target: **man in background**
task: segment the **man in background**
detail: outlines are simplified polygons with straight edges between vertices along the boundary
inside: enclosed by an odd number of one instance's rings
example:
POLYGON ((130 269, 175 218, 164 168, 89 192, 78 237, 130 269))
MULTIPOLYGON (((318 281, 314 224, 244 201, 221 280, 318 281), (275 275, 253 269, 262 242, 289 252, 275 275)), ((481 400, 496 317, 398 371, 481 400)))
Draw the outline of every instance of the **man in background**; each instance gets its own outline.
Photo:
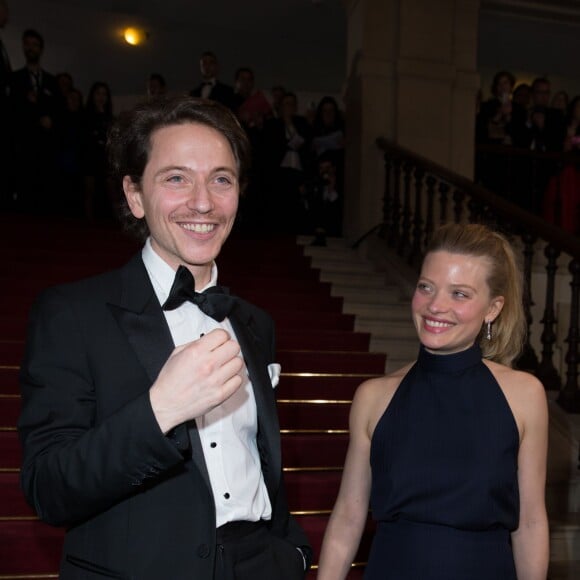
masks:
MULTIPOLYGON (((0 208, 10 208, 11 202, 11 167, 12 163, 11 154, 11 134, 10 111, 9 92, 11 72, 12 72, 10 59, 0 34, 0 167, 2 170, 3 178, 0 182, 0 208)), ((0 0, 0 31, 4 29, 9 19, 9 10, 6 0, 0 0)))
POLYGON ((26 174, 28 179, 15 181, 17 203, 20 208, 40 214, 49 208, 55 185, 55 168, 56 142, 55 119, 58 103, 58 87, 55 77, 42 68, 41 61, 44 49, 44 40, 41 34, 32 28, 24 31, 22 38, 22 46, 26 63, 24 67, 12 73, 10 83, 10 99, 13 113, 15 162, 15 174, 26 174))
POLYGON ((219 68, 218 60, 215 54, 210 51, 204 51, 200 57, 199 63, 202 82, 189 93, 194 97, 199 97, 216 101, 231 109, 234 105, 234 93, 232 87, 218 80, 219 68))

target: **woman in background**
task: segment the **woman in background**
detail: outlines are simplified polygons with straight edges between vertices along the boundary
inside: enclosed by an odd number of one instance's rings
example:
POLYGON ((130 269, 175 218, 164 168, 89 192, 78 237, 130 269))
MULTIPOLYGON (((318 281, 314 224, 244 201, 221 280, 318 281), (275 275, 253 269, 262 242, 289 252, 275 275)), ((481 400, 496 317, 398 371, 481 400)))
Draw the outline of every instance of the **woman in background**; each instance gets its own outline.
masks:
POLYGON ((101 82, 95 82, 91 87, 87 98, 85 110, 83 160, 85 188, 84 200, 85 214, 89 220, 100 219, 110 219, 113 215, 113 204, 110 184, 107 175, 107 161, 106 146, 108 130, 113 120, 113 108, 110 90, 108 84, 101 82))

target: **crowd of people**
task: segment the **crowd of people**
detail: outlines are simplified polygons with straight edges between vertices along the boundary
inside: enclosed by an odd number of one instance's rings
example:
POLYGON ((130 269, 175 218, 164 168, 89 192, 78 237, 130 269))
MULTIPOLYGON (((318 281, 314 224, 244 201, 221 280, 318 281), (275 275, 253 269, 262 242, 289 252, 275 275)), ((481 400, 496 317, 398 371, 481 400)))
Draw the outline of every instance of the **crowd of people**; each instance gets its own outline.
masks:
MULTIPOLYGON (((41 213, 52 211, 85 217, 90 220, 113 219, 119 201, 108 176, 106 151, 107 133, 115 117, 110 86, 105 82, 94 82, 85 99, 69 73, 51 74, 42 67, 44 39, 38 31, 29 28, 22 35, 22 46, 26 66, 12 72, 9 58, 1 43, 2 73, 0 77, 1 145, 5 179, 1 193, 2 208, 41 213)), ((337 100, 327 95, 305 115, 300 115, 297 95, 281 86, 273 86, 269 94, 256 87, 254 71, 248 67, 240 67, 235 74, 234 84, 230 85, 220 79, 218 59, 213 52, 207 51, 200 56, 199 64, 201 83, 188 92, 191 96, 220 102, 232 111, 249 136, 253 151, 253 169, 247 194, 244 199, 239 218, 240 227, 253 227, 257 224, 286 233, 317 233, 317 240, 324 244, 325 235, 341 235, 344 122, 337 100), (273 223, 271 216, 275 214, 284 217, 273 223)), ((152 73, 146 81, 143 100, 164 99, 170 95, 163 74, 152 73)))
POLYGON ((314 109, 309 109, 306 115, 300 115, 297 94, 279 85, 272 87, 269 96, 256 86, 254 70, 248 67, 239 67, 235 73, 233 87, 219 80, 219 61, 213 52, 207 51, 200 56, 201 83, 190 92, 191 96, 218 101, 233 111, 250 139, 254 157, 250 187, 241 209, 241 221, 252 226, 257 220, 266 225, 276 216, 276 224, 269 224, 278 231, 297 233, 318 233, 317 238, 323 244, 325 234, 340 235, 342 218, 344 150, 344 119, 335 97, 324 96, 314 109))
POLYGON ((478 145, 497 145, 507 147, 501 155, 489 155, 489 150, 480 151, 477 158, 476 179, 496 192, 510 195, 511 200, 528 210, 541 215, 549 222, 557 224, 572 234, 580 234, 580 174, 576 162, 560 155, 580 152, 580 95, 571 97, 563 89, 552 94, 550 79, 543 77, 535 78, 531 84, 524 83, 516 84, 515 76, 510 71, 499 71, 494 76, 491 88, 491 97, 486 100, 479 99, 476 123, 476 141, 478 145), (515 149, 521 151, 526 150, 540 155, 512 155, 515 149))
POLYGON ((106 82, 93 82, 86 99, 75 86, 73 77, 66 72, 54 75, 42 68, 43 36, 35 29, 26 29, 22 36, 22 47, 26 65, 18 70, 11 71, 9 60, 4 56, 0 104, 3 177, 2 196, 2 208, 39 213, 57 211, 72 215, 83 215, 92 220, 112 217, 112 194, 107 176, 106 146, 108 129, 113 119, 113 106, 110 88, 106 82))
POLYGON ((491 88, 491 98, 479 102, 476 127, 476 141, 481 144, 501 144, 543 152, 550 151, 554 152, 569 151, 580 147, 580 94, 570 98, 567 92, 560 90, 552 95, 550 79, 543 77, 535 78, 530 85, 526 83, 516 84, 516 77, 510 71, 499 71, 494 76, 491 88))

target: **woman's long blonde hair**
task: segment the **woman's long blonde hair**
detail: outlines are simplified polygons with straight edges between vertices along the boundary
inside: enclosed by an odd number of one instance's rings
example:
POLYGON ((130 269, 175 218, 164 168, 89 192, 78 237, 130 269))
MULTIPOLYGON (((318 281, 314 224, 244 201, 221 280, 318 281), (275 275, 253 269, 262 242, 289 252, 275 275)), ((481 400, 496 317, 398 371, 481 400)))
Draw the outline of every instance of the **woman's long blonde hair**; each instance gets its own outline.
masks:
POLYGON ((489 272, 487 280, 491 298, 502 296, 504 300, 503 308, 493 323, 491 340, 485 338, 485 323, 482 327, 477 339, 485 358, 510 366, 515 358, 520 354, 526 334, 526 322, 522 298, 522 288, 523 284, 521 272, 518 267, 513 249, 505 237, 483 225, 475 224, 460 225, 456 224, 447 224, 436 231, 427 248, 426 255, 436 251, 445 251, 450 253, 487 258, 489 265, 489 272))

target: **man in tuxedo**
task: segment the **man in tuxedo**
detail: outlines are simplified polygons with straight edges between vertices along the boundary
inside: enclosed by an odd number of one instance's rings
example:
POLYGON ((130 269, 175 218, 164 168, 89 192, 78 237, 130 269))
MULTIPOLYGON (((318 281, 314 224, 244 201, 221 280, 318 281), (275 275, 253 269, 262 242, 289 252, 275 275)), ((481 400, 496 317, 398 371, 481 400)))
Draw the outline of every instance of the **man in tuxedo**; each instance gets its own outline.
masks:
POLYGON ((184 97, 175 100, 150 102, 119 118, 109 141, 113 172, 122 184, 127 225, 146 239, 143 249, 124 268, 45 291, 32 309, 27 344, 21 370, 22 408, 19 429, 24 452, 21 479, 25 495, 42 520, 67 528, 61 565, 61 580, 116 578, 143 580, 274 580, 302 579, 312 557, 305 535, 289 513, 282 478, 279 429, 273 392, 280 372, 274 360, 273 321, 264 311, 218 288, 216 259, 232 228, 248 170, 249 148, 247 138, 231 112, 217 103, 184 97))
POLYGON ((54 158, 56 153, 55 115, 58 102, 58 89, 55 77, 42 68, 41 60, 44 49, 44 40, 41 34, 33 29, 27 29, 22 36, 22 46, 26 62, 24 67, 12 72, 10 84, 10 98, 12 105, 14 133, 15 163, 14 175, 27 174, 28 180, 15 180, 14 184, 17 188, 18 205, 23 209, 39 212, 48 209, 56 183, 54 158))
MULTIPOLYGON (((3 178, 0 184, 0 208, 10 208, 11 178, 10 170, 11 164, 11 134, 10 111, 9 90, 11 71, 11 66, 9 57, 1 36, 0 37, 0 167, 2 168, 3 178)), ((0 0, 0 31, 4 29, 9 20, 9 11, 8 6, 5 0, 0 0)))
POLYGON ((219 66, 218 60, 215 54, 210 51, 204 51, 200 58, 200 70, 202 81, 199 85, 190 92, 190 96, 199 97, 216 101, 231 109, 234 107, 234 93, 232 87, 223 83, 218 80, 219 66))

